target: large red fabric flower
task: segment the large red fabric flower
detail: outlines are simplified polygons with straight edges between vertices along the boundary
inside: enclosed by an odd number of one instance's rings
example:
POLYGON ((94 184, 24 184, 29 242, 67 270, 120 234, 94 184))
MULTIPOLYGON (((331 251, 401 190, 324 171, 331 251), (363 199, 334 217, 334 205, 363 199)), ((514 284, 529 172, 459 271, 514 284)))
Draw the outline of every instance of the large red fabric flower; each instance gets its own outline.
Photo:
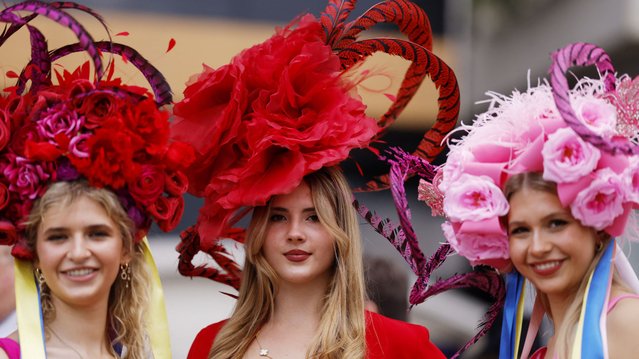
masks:
POLYGON ((244 51, 229 64, 216 70, 207 67, 186 89, 184 100, 175 105, 174 112, 180 118, 173 127, 175 138, 195 145, 197 161, 186 171, 190 185, 190 192, 205 199, 198 223, 203 249, 209 248, 224 231, 229 229, 231 217, 240 207, 264 205, 272 195, 287 193, 300 183, 304 176, 325 166, 335 165, 347 157, 351 149, 366 147, 379 130, 376 121, 365 114, 366 107, 354 93, 354 86, 342 77, 339 59, 322 40, 321 24, 311 15, 300 18, 294 29, 290 26, 281 30, 265 42, 244 51))

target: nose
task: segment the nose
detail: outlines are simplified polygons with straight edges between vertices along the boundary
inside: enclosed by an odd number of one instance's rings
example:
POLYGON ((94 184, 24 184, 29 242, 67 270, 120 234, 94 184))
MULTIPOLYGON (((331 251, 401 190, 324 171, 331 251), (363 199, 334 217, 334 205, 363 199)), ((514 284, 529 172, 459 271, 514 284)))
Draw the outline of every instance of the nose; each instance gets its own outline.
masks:
POLYGON ((530 253, 535 256, 540 257, 545 255, 550 252, 552 248, 552 244, 550 240, 545 236, 543 234, 540 230, 534 230, 533 233, 532 240, 530 246, 530 253))
POLYGON ((298 220, 290 220, 289 223, 287 234, 287 240, 290 241, 301 242, 303 241, 307 238, 303 229, 303 224, 298 220))
POLYGON ((76 261, 81 261, 86 259, 91 256, 91 252, 88 247, 86 239, 81 235, 78 234, 73 236, 71 243, 71 247, 67 255, 71 260, 76 261))

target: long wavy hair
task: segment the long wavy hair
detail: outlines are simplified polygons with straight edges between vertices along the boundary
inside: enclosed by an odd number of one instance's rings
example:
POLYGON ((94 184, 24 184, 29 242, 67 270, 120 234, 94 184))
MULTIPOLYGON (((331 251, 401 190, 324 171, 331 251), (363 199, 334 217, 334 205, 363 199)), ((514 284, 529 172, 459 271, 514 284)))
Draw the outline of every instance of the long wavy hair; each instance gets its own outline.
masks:
MULTIPOLYGON (((324 168, 305 177, 304 182, 310 187, 313 203, 321 223, 335 239, 335 258, 332 278, 326 290, 322 305, 322 315, 317 333, 307 352, 307 358, 330 359, 363 359, 366 353, 364 308, 365 292, 361 239, 356 214, 352 205, 352 194, 347 182, 340 170, 336 168, 324 168)), ((247 231, 246 248, 246 261, 244 266, 238 300, 231 317, 217 336, 208 358, 241 358, 246 352, 259 330, 273 316, 278 277, 263 255, 262 249, 268 225, 270 209, 269 205, 255 208, 247 231)))
MULTIPOLYGON (((118 356, 112 345, 121 345, 127 350, 126 358, 135 359, 144 359, 146 348, 145 314, 149 296, 148 289, 149 275, 144 260, 141 246, 135 244, 134 239, 135 227, 114 193, 108 190, 92 187, 85 181, 57 182, 51 185, 46 192, 34 205, 26 225, 26 236, 29 247, 35 252, 38 230, 48 210, 55 206, 65 207, 82 197, 88 198, 99 204, 116 225, 123 241, 123 249, 131 258, 129 263, 130 273, 130 283, 128 287, 119 274, 111 287, 108 303, 106 337, 111 344, 110 348, 111 354, 118 356)), ((40 291, 42 312, 45 325, 56 317, 55 308, 51 299, 53 294, 48 286, 44 284, 40 291)))
MULTIPOLYGON (((588 286, 588 279, 594 271, 604 252, 603 250, 596 250, 595 255, 584 276, 575 294, 574 298, 567 308, 562 324, 554 329, 556 341, 555 342, 555 353, 559 353, 559 357, 564 358, 570 357, 570 351, 575 338, 576 331, 579 318, 583 305, 583 298, 588 286)), ((510 178, 505 185, 504 194, 509 201, 516 192, 526 188, 541 191, 557 195, 556 183, 544 180, 541 173, 533 172, 529 172, 516 175, 510 178)), ((552 319, 548 297, 543 292, 537 291, 539 297, 543 307, 547 314, 552 319)), ((612 238, 606 233, 602 231, 597 233, 598 239, 602 245, 597 248, 605 248, 612 238)), ((613 279, 612 286, 627 287, 621 280, 618 273, 615 268, 613 272, 613 279)))

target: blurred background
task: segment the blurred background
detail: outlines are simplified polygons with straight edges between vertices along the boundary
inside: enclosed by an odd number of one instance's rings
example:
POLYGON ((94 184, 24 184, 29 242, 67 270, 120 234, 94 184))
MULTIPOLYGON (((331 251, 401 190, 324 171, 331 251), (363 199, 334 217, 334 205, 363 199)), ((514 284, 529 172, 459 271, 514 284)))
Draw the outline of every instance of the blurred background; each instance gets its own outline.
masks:
MULTIPOLYGON (((414 0, 428 12, 434 32, 435 52, 454 69, 460 82, 462 99, 461 120, 467 122, 486 107, 475 102, 484 99, 487 90, 509 93, 514 88, 522 90, 546 75, 550 63, 549 54, 556 49, 575 41, 594 42, 609 52, 619 73, 639 74, 639 0, 414 0)), ((308 12, 318 15, 325 6, 325 1, 265 0, 160 0, 150 1, 128 0, 77 1, 93 8, 104 16, 114 40, 134 47, 164 73, 172 87, 176 101, 181 100, 185 82, 205 64, 215 68, 227 63, 238 52, 271 36, 276 26, 282 26, 298 15, 308 12), (167 52, 171 39, 175 39, 175 47, 167 52)), ((174 250, 180 230, 195 222, 200 201, 190 197, 185 216, 178 230, 167 235, 154 228, 149 238, 164 283, 174 358, 184 358, 195 335, 204 325, 227 318, 235 301, 223 292, 233 293, 232 289, 204 279, 181 277, 177 272, 177 254, 174 250)), ((488 305, 486 299, 473 293, 459 291, 440 295, 412 309, 406 319, 428 326, 434 342, 450 355, 473 335, 488 305)), ((385 265, 383 274, 397 273, 381 279, 392 284, 371 286, 371 297, 380 299, 389 288, 405 296, 413 282, 408 265, 386 240, 372 231, 362 222, 366 255, 373 269, 385 265)), ((391 127, 385 141, 413 150, 435 118, 437 93, 428 78, 415 98, 397 122, 391 127)), ((403 60, 379 54, 366 63, 366 67, 379 75, 368 80, 360 90, 372 116, 379 116, 391 104, 384 94, 394 93, 407 66, 403 60)), ((429 256, 441 241, 440 218, 432 217, 429 208, 416 200, 416 180, 407 185, 415 225, 424 253, 429 256)), ((24 29, 0 49, 0 72, 21 71, 29 55, 28 32, 24 29)), ((367 176, 387 172, 387 167, 368 152, 352 154, 354 159, 343 166, 354 184, 362 180, 353 163, 357 162, 367 176)), ((395 217, 390 192, 357 194, 362 202, 383 216, 395 217)), ((45 19, 37 22, 53 48, 76 41, 69 31, 45 19)), ((463 358, 497 358, 495 346, 499 338, 481 340, 463 358)), ((470 269, 464 259, 452 257, 435 275, 445 277, 470 269)), ((94 18, 79 16, 96 40, 108 38, 106 32, 94 18)), ((116 70, 129 83, 144 84, 142 77, 133 69, 123 65, 116 70)), ((401 36, 392 25, 376 26, 368 36, 401 36)), ((377 1, 360 0, 350 19, 361 14, 377 1)), ((13 78, 1 77, 5 87, 13 84, 13 78)), ((639 261, 636 255, 630 258, 635 266, 639 261)), ((62 63, 68 69, 78 64, 62 63)), ((75 61, 85 61, 86 57, 79 56, 75 61)), ((242 257, 238 247, 238 261, 242 257)))

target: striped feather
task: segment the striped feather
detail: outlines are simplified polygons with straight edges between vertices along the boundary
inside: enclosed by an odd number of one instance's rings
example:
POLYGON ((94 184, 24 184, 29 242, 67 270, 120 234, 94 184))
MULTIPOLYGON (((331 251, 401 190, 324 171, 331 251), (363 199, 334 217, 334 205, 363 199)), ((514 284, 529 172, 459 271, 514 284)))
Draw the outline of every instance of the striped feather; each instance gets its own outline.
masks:
POLYGON ((47 3, 36 1, 26 1, 6 8, 0 15, 6 12, 9 13, 19 11, 28 11, 48 18, 56 22, 62 26, 69 28, 76 36, 79 42, 91 57, 95 65, 97 77, 101 78, 103 74, 102 62, 97 49, 91 36, 79 22, 62 10, 53 5, 47 3))
MULTIPOLYGON (((126 45, 105 41, 95 42, 95 46, 101 51, 125 56, 131 64, 133 64, 145 77, 151 86, 153 92, 158 105, 164 105, 172 102, 172 92, 170 86, 165 78, 159 70, 155 67, 138 52, 134 49, 126 45)), ((75 52, 83 51, 84 49, 80 43, 76 43, 62 47, 51 52, 51 61, 55 61, 60 58, 75 52)))
POLYGON ((327 45, 332 46, 342 35, 346 20, 355 6, 356 0, 330 0, 324 11, 320 16, 320 22, 324 31, 324 40, 327 45))
MULTIPOLYGON (((435 124, 426 133, 413 154, 430 162, 435 159, 445 146, 444 139, 447 134, 454 129, 459 115, 460 103, 458 82, 452 69, 438 57, 423 47, 407 41, 394 39, 368 39, 353 43, 338 53, 344 67, 348 68, 374 53, 380 51, 399 56, 413 62, 408 71, 397 94, 397 98, 380 121, 380 126, 384 128, 390 126, 412 98, 426 75, 430 77, 439 93, 438 103, 439 109, 435 124)), ((388 188, 389 184, 388 176, 381 176, 364 185, 363 190, 374 191, 388 188)))
POLYGON ((592 44, 586 43, 573 43, 557 51, 552 54, 552 64, 550 70, 550 83, 552 88, 554 100, 558 110, 563 118, 581 138, 602 150, 614 155, 620 153, 628 155, 639 153, 639 148, 630 141, 621 141, 617 138, 612 141, 607 140, 591 131, 586 125, 581 123, 571 105, 569 93, 570 90, 566 76, 566 72, 573 66, 582 66, 595 65, 603 79, 608 92, 614 91, 616 82, 614 73, 615 71, 609 56, 604 50, 592 44))
POLYGON ((422 46, 431 51, 433 38, 430 22, 424 10, 411 1, 407 0, 389 0, 376 4, 348 25, 344 34, 339 40, 334 47, 336 49, 344 48, 356 41, 361 32, 369 29, 375 25, 381 23, 393 23, 399 26, 399 31, 407 36, 409 41, 422 46))

